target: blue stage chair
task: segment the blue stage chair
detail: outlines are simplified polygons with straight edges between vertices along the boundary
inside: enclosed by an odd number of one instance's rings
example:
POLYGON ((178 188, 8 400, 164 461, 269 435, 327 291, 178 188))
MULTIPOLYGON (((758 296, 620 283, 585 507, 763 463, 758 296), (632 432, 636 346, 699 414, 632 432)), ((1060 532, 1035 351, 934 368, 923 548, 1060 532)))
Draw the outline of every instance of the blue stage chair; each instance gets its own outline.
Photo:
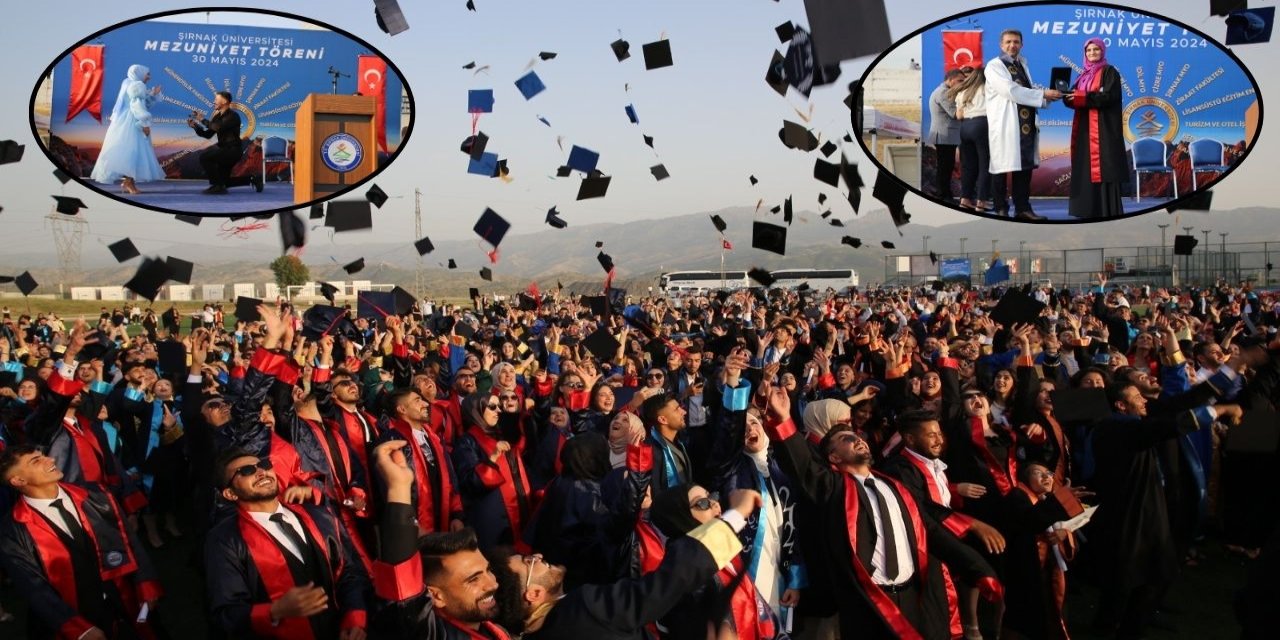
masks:
POLYGON ((1177 174, 1173 167, 1168 164, 1167 145, 1163 140, 1153 137, 1144 137, 1134 141, 1131 148, 1135 173, 1135 198, 1138 203, 1141 198, 1141 176, 1143 172, 1152 173, 1168 173, 1172 175, 1174 190, 1173 198, 1177 198, 1179 190, 1177 182, 1177 174))
POLYGON ((1210 139, 1199 139, 1190 143, 1189 150, 1193 183, 1193 190, 1198 188, 1197 173, 1205 171, 1223 172, 1229 169, 1224 160, 1225 150, 1224 145, 1218 141, 1210 139))
POLYGON ((266 137, 263 141, 263 182, 265 183, 267 175, 266 172, 266 167, 268 163, 273 163, 284 162, 289 164, 290 180, 291 184, 293 181, 293 160, 288 157, 288 141, 281 137, 276 136, 266 137))

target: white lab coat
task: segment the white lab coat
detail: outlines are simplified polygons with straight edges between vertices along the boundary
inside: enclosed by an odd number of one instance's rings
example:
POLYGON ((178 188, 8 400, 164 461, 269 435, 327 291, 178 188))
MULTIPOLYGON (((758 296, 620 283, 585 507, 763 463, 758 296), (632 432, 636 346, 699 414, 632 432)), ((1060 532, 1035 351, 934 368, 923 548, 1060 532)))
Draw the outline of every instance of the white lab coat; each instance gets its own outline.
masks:
MULTIPOLYGON (((997 57, 987 63, 984 70, 986 110, 988 120, 990 157, 989 172, 995 175, 1022 170, 1022 165, 1018 111, 1019 106, 1042 108, 1047 105, 1042 89, 1022 87, 1014 81, 1004 63, 997 57)), ((1039 166, 1039 141, 1037 137, 1033 150, 1032 166, 1039 166)), ((1032 82, 1025 58, 1019 56, 1018 61, 1027 77, 1028 83, 1032 82)))

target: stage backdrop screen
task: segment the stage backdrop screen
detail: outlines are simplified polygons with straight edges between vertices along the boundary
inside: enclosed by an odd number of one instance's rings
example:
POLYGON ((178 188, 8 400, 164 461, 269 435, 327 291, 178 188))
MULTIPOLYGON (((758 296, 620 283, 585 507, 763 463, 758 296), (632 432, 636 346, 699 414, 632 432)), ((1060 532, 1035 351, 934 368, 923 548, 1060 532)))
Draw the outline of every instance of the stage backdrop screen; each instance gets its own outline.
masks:
MULTIPOLYGON (((1025 57, 1033 85, 1048 86, 1052 67, 1072 67, 1072 85, 1082 69, 1084 42, 1098 36, 1107 44, 1106 58, 1122 75, 1126 143, 1141 137, 1155 136, 1172 144, 1203 138, 1218 140, 1237 154, 1244 152, 1245 111, 1256 101, 1255 91, 1245 71, 1216 44, 1160 18, 1137 12, 1104 7, 1064 4, 1007 7, 973 14, 956 22, 922 32, 922 130, 929 131, 928 97, 942 81, 946 68, 968 64, 974 37, 980 37, 980 63, 999 56, 999 35, 1004 29, 1018 29, 1023 35, 1025 57)), ((1070 192, 1070 135, 1073 111, 1059 102, 1039 111, 1041 165, 1033 175, 1032 195, 1066 197, 1070 192)))
MULTIPOLYGON (((338 93, 352 95, 366 84, 358 76, 359 56, 374 54, 363 45, 341 34, 321 29, 302 29, 147 21, 124 25, 87 44, 102 44, 102 123, 83 110, 67 121, 72 81, 81 74, 72 68, 71 53, 56 63, 52 75, 52 100, 49 124, 51 151, 69 170, 85 176, 95 163, 120 86, 131 64, 142 64, 150 69, 150 87, 162 86, 161 98, 153 105, 152 141, 168 178, 203 178, 196 152, 212 143, 198 136, 185 123, 193 110, 207 117, 216 91, 230 91, 243 124, 242 137, 248 141, 275 135, 294 142, 295 111, 310 93, 333 93, 331 67, 349 77, 339 77, 338 93)), ((380 163, 400 146, 402 130, 401 111, 403 84, 390 65, 378 64, 366 75, 383 74, 386 149, 379 149, 380 163)))

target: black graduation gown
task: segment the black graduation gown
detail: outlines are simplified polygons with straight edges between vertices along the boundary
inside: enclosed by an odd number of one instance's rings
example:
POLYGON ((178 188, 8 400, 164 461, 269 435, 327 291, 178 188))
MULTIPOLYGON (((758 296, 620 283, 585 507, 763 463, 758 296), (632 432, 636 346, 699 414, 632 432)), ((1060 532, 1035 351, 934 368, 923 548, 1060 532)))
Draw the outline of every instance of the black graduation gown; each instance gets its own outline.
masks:
POLYGON ((1114 67, 1108 66, 1102 70, 1099 90, 1080 94, 1064 103, 1075 110, 1072 128, 1071 151, 1071 196, 1069 212, 1072 217, 1093 219, 1122 215, 1122 187, 1129 179, 1129 167, 1126 154, 1124 133, 1121 77, 1114 67))

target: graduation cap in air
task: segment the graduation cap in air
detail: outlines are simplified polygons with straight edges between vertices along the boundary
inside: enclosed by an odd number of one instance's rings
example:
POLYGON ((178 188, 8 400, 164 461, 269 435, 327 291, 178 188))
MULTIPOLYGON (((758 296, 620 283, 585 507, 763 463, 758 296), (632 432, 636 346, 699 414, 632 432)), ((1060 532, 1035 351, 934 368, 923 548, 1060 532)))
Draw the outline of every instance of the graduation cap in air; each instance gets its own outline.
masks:
POLYGON ((14 279, 15 285, 24 296, 27 296, 39 286, 37 282, 28 271, 25 271, 14 279))
POLYGON ((494 97, 492 89, 474 89, 468 91, 468 113, 489 113, 493 111, 494 101, 494 97))
POLYGON ((545 85, 535 71, 530 71, 515 81, 515 85, 527 101, 546 89, 545 85))
POLYGON ((395 295, 391 292, 360 291, 357 295, 357 317, 376 320, 380 322, 389 316, 396 315, 395 302, 395 295))
POLYGON ((651 167, 650 170, 651 173, 658 182, 669 177, 669 173, 663 164, 659 164, 651 167))
POLYGON ((818 139, 810 130, 799 124, 788 120, 784 120, 783 126, 778 135, 786 147, 806 152, 812 151, 820 146, 818 139))
POLYGON ((780 95, 785 97, 789 86, 785 78, 785 58, 779 51, 775 50, 768 67, 765 76, 766 83, 776 92, 780 95))
POLYGON ((539 57, 541 60, 546 61, 551 60, 556 58, 558 54, 554 52, 542 51, 544 52, 540 52, 539 57))
POLYGON ((592 354, 602 361, 608 361, 613 359, 621 345, 613 335, 609 332, 607 328, 602 328, 597 330, 583 339, 581 344, 592 354))
POLYGON ((429 237, 424 236, 424 237, 414 242, 414 246, 420 256, 427 254, 433 251, 435 247, 429 237))
POLYGON ((812 30, 813 56, 816 60, 815 65, 838 65, 844 61, 884 51, 893 44, 884 0, 862 0, 858 2, 843 2, 806 0, 805 5, 809 24, 812 30))
POLYGON ((365 268, 365 259, 362 257, 343 266, 344 271, 349 275, 352 275, 361 271, 365 268))
POLYGON ((567 227, 567 222, 560 217, 556 208, 554 206, 547 211, 544 222, 556 229, 563 229, 567 227))
POLYGON ((392 289, 391 293, 393 297, 393 307, 397 315, 404 315, 410 313, 413 309, 417 301, 416 297, 412 295, 409 291, 397 285, 392 289))
POLYGON ((118 263, 122 263, 140 255, 130 238, 125 238, 107 246, 109 250, 118 263))
POLYGON ((820 151, 824 157, 830 157, 837 149, 838 151, 838 146, 832 141, 829 140, 821 146, 820 151))
POLYGON ((472 61, 462 66, 462 69, 464 69, 468 70, 473 69, 477 66, 475 61, 472 61))
POLYGON ((589 174, 596 169, 600 157, 599 153, 573 144, 566 165, 573 169, 589 174))
POLYGON ((710 218, 712 223, 718 232, 723 233, 727 230, 727 225, 721 216, 717 214, 710 215, 710 218))
POLYGON ((469 287, 469 295, 468 300, 474 300, 480 297, 480 293, 479 289, 474 287, 469 287))
POLYGON ((480 154, 478 158, 474 157, 469 161, 467 172, 474 175, 479 175, 487 177, 495 177, 499 171, 499 159, 497 154, 485 152, 480 154))
POLYGON ((372 228, 372 218, 371 203, 367 200, 335 200, 328 203, 325 226, 333 228, 335 232, 344 232, 368 229, 372 228))
MULTIPOLYGON (((817 200, 819 204, 823 204, 827 201, 827 197, 825 193, 820 193, 817 198, 817 200)), ((827 216, 823 216, 824 218, 827 216)))
POLYGON ((82 209, 88 209, 87 205, 80 199, 76 197, 56 196, 52 196, 56 203, 55 208, 58 213, 70 215, 75 215, 82 209))
POLYGON ((630 47, 630 43, 623 39, 619 39, 609 44, 615 56, 620 63, 630 57, 629 49, 630 47))
POLYGON ((850 236, 844 236, 841 241, 843 245, 844 244, 856 249, 860 248, 862 245, 862 239, 850 236))
POLYGON ((795 34, 795 26, 790 20, 775 27, 775 31, 781 43, 789 43, 795 34))
POLYGON ((1174 241, 1174 255, 1192 255, 1194 249, 1198 244, 1199 240, 1193 235, 1176 235, 1174 241))
POLYGON ((561 165, 563 166, 558 167, 556 173, 556 177, 568 177, 572 172, 572 168, 566 165, 561 165))
POLYGON ((466 137, 461 146, 462 152, 468 155, 473 161, 481 161, 489 138, 483 131, 479 131, 475 135, 466 137))
POLYGON ((593 318, 597 316, 602 317, 608 315, 609 308, 609 301, 604 295, 599 296, 582 296, 580 300, 580 304, 587 307, 593 318))
POLYGON ((325 209, 323 204, 318 203, 311 205, 309 213, 309 220, 323 219, 325 216, 325 209))
POLYGON ((816 158, 813 173, 814 178, 833 187, 838 187, 841 173, 838 165, 827 161, 820 158, 816 158))
POLYGON ((492 281, 493 275, 491 269, 487 267, 480 268, 479 274, 482 279, 486 281, 492 281))
POLYGON ((473 231, 492 247, 497 248, 510 228, 511 224, 499 214, 490 208, 486 208, 473 227, 473 231))
POLYGON ((60 168, 54 168, 56 169, 52 172, 54 176, 61 184, 65 185, 71 180, 71 176, 65 172, 60 168))
POLYGON ((294 212, 285 211, 279 213, 279 226, 283 248, 285 252, 293 248, 302 248, 306 242, 306 222, 294 212))
POLYGON ((602 248, 604 246, 604 242, 602 241, 596 241, 594 246, 598 249, 602 248))
POLYGON ((1234 12, 1247 9, 1248 0, 1210 0, 1210 15, 1215 16, 1226 16, 1234 12))
POLYGON ((842 220, 838 218, 830 218, 828 222, 830 226, 843 228, 845 226, 842 220))
POLYGON ((907 189, 903 184, 899 182, 884 170, 879 170, 873 190, 872 196, 886 205, 896 226, 901 227, 909 222, 910 216, 905 210, 903 203, 907 189))
POLYGON ((172 271, 167 261, 150 258, 145 258, 131 279, 124 284, 125 288, 135 293, 139 296, 153 301, 158 297, 160 289, 172 278, 172 271))
POLYGON ((673 62, 670 44, 669 40, 665 39, 642 45, 642 51, 645 62, 645 66, 646 70, 650 70, 672 66, 673 62))
POLYGON ((186 348, 182 343, 172 340, 163 340, 156 343, 156 347, 158 358, 158 365, 161 375, 184 373, 187 369, 186 358, 186 348))
POLYGON ((638 124, 638 116, 635 108, 633 104, 629 104, 625 106, 624 110, 630 122, 634 124, 638 124))
POLYGON ((376 207, 380 209, 384 203, 388 200, 388 196, 380 187, 375 184, 374 183, 366 193, 366 200, 371 203, 376 207))
POLYGON ((749 175, 749 180, 752 186, 755 186, 759 182, 757 178, 753 175, 749 175))
POLYGON ((13 140, 0 141, 0 165, 5 164, 17 163, 22 159, 25 149, 25 145, 19 144, 13 140))
POLYGON ((649 135, 642 135, 645 144, 651 148, 654 148, 654 137, 649 135))
POLYGON ((476 11, 476 7, 474 1, 475 0, 468 0, 466 4, 466 8, 470 11, 474 12, 476 11))
POLYGON ((788 195, 784 202, 783 208, 784 222, 789 225, 793 222, 793 211, 792 196, 788 195))
POLYGON ((1275 18, 1275 7, 1258 7, 1231 13, 1225 20, 1227 28, 1225 44, 1230 45, 1253 44, 1269 42, 1275 18))
POLYGON ((327 282, 322 281, 320 284, 321 294, 330 304, 334 304, 335 302, 336 295, 339 291, 337 287, 327 282))
POLYGON ((770 287, 776 280, 769 271, 758 267, 753 267, 747 272, 750 279, 761 284, 763 287, 770 287))
POLYGON ((392 36, 408 30, 409 27, 397 0, 374 0, 375 6, 375 21, 380 30, 392 36))
POLYGON ((882 241, 881 244, 882 247, 888 250, 897 249, 894 243, 890 241, 882 241))
POLYGON ((171 256, 167 256, 165 261, 170 271, 170 279, 181 284, 190 284, 194 266, 192 262, 171 256))
POLYGON ((603 270, 607 273, 613 272, 615 267, 614 261, 610 255, 602 252, 598 252, 597 259, 603 270))
POLYGON ((606 195, 611 180, 611 176, 602 176, 592 177, 590 176, 582 180, 576 200, 582 200, 602 197, 606 195))
POLYGON ((930 252, 929 255, 932 264, 937 264, 939 260, 939 256, 934 252, 930 252))
POLYGON ((447 262, 447 268, 450 269, 455 269, 457 268, 457 264, 455 260, 456 259, 450 258, 447 262))
POLYGON ((199 226, 203 219, 203 217, 199 216, 180 214, 176 214, 174 219, 195 226, 199 226))
POLYGON ((752 247, 772 252, 781 255, 786 255, 786 241, 787 231, 786 227, 756 220, 753 227, 752 247))
POLYGON ((859 212, 861 197, 861 189, 864 185, 857 167, 857 163, 850 163, 845 155, 842 152, 840 166, 841 174, 844 180, 846 186, 849 190, 848 197, 848 201, 856 213, 859 212))
POLYGON ((773 206, 770 210, 772 214, 778 214, 782 209, 781 205, 773 206))
POLYGON ((1165 209, 1170 213, 1180 210, 1191 210, 1206 211, 1210 210, 1213 197, 1213 192, 1209 189, 1201 189, 1176 200, 1169 204, 1165 209))
POLYGON ((1017 289, 1012 289, 1005 293, 996 306, 990 313, 990 318, 1006 327, 1011 327, 1016 323, 1031 323, 1037 321, 1046 305, 1017 289))
POLYGON ((307 339, 316 340, 325 335, 350 339, 358 338, 359 332, 348 316, 346 310, 335 306, 315 305, 308 309, 302 316, 302 335, 307 339))

